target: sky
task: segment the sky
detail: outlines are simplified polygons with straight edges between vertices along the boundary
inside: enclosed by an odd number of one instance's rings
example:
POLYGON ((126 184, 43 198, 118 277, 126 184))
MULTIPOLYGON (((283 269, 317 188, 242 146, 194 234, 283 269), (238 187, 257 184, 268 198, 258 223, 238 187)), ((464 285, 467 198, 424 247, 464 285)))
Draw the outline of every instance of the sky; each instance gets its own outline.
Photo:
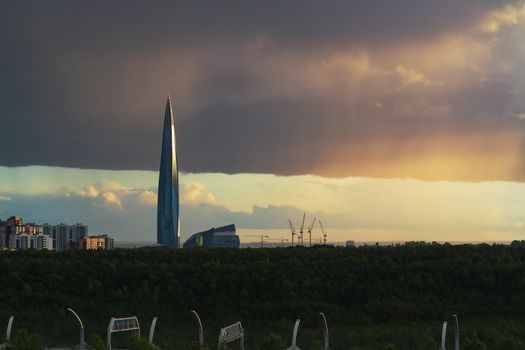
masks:
MULTIPOLYGON (((199 230, 235 223, 243 241, 256 241, 258 233, 289 238, 288 217, 299 227, 302 214, 322 220, 331 240, 382 241, 418 240, 457 241, 495 241, 524 239, 525 205, 525 90, 525 1, 467 0, 270 1, 88 1, 0 1, 0 134, 0 219, 17 214, 37 223, 84 222, 93 233, 107 233, 119 240, 155 241, 156 233, 156 192, 165 99, 172 95, 181 181, 181 238, 199 230)), ((315 240, 321 236, 320 227, 314 227, 315 240)))

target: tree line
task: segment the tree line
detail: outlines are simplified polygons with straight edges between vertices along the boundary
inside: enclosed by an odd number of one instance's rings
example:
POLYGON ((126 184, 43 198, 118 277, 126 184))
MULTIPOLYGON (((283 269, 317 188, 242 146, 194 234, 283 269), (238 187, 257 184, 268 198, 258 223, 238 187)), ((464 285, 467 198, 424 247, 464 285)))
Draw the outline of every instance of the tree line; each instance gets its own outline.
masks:
MULTIPOLYGON (((153 317, 158 317, 156 343, 162 348, 191 349, 197 338, 197 327, 190 310, 197 310, 203 321, 208 346, 215 349, 219 329, 240 319, 246 330, 246 349, 283 350, 289 346, 294 320, 300 317, 299 346, 304 350, 321 348, 322 328, 318 314, 321 310, 327 315, 333 350, 379 350, 388 349, 411 350, 438 350, 441 322, 458 313, 462 332, 462 350, 482 349, 509 350, 525 349, 525 248, 498 245, 415 244, 345 248, 322 246, 307 248, 240 249, 181 249, 149 248, 106 251, 67 251, 61 253, 29 250, 0 253, 0 326, 4 327, 10 315, 15 315, 15 338, 50 345, 75 345, 78 341, 78 328, 74 319, 65 309, 70 306, 81 316, 90 342, 100 344, 111 317, 138 315, 145 336, 153 317)), ((126 343, 131 339, 122 335, 114 341, 126 343)), ((449 348, 454 348, 451 337, 449 348)))

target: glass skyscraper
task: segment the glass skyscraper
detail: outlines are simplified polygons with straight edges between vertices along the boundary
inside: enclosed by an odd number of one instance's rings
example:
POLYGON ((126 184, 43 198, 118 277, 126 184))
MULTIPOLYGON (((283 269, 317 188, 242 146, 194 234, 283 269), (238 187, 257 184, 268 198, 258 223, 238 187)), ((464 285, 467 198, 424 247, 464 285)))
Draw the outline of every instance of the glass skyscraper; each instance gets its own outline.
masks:
POLYGON ((176 139, 171 100, 168 96, 166 107, 163 130, 162 146, 159 178, 157 212, 157 243, 164 246, 178 248, 180 244, 179 196, 178 170, 176 152, 176 139))

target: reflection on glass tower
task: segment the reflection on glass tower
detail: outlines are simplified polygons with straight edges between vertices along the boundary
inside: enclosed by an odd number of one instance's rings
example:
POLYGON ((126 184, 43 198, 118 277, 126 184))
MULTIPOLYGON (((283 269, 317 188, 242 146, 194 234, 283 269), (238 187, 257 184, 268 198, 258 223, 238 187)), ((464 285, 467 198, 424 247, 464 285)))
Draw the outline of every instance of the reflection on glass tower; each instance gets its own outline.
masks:
POLYGON ((163 130, 161 158, 159 176, 157 215, 157 243, 166 246, 178 248, 180 244, 179 205, 178 170, 176 152, 176 141, 171 100, 168 96, 166 107, 163 130))

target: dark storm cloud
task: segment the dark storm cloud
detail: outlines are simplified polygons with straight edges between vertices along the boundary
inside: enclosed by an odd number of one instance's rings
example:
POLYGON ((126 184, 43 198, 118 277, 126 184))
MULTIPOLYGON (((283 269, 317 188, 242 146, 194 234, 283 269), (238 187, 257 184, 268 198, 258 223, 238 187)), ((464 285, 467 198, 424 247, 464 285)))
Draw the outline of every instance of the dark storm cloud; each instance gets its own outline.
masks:
MULTIPOLYGON (((519 101, 515 80, 520 74, 494 70, 490 67, 460 68, 465 80, 450 87, 402 66, 396 74, 394 67, 402 62, 388 60, 388 55, 404 45, 428 45, 450 35, 467 33, 491 12, 521 1, 444 0, 302 1, 209 1, 100 1, 78 2, 63 1, 5 2, 0 3, 0 115, 2 134, 0 165, 14 166, 35 164, 108 169, 156 169, 158 165, 164 98, 169 92, 174 96, 181 169, 190 172, 259 172, 283 174, 312 173, 331 176, 406 176, 433 178, 409 166, 389 166, 389 161, 422 164, 420 157, 447 157, 447 152, 458 153, 467 158, 491 148, 478 139, 489 133, 497 134, 485 140, 491 144, 512 135, 511 142, 492 146, 496 151, 514 152, 523 128, 518 117, 525 108, 519 101), (363 51, 371 60, 348 67, 345 62, 357 60, 363 51), (344 58, 330 71, 330 58, 343 52, 344 58), (458 140, 462 133, 477 140, 462 146, 458 140), (459 147, 459 152, 445 147, 437 151, 439 141, 459 147), (488 75, 482 83, 480 74, 488 75)), ((450 179, 524 179, 525 170, 518 164, 516 168, 467 174, 438 175, 450 179)), ((506 53, 514 48, 502 39, 501 44, 506 53)), ((488 65, 499 61, 490 57, 488 65)), ((516 58, 513 67, 521 62, 516 58)))
POLYGON ((348 174, 356 176, 389 177, 413 177, 430 180, 442 179, 475 181, 504 179, 525 180, 523 164, 518 155, 511 169, 495 162, 492 156, 505 155, 514 156, 513 152, 523 149, 524 144, 521 135, 525 130, 522 121, 509 118, 469 118, 452 120, 436 118, 426 118, 416 115, 412 117, 394 118, 379 110, 364 119, 347 117, 353 114, 361 115, 372 108, 370 101, 362 101, 361 110, 349 105, 345 111, 319 107, 332 105, 331 101, 304 103, 291 103, 287 101, 262 101, 252 105, 238 106, 212 106, 182 123, 181 127, 184 131, 179 138, 182 148, 192 148, 193 158, 187 158, 184 152, 181 161, 191 170, 197 172, 267 172, 285 175, 315 174, 332 177, 343 177, 348 174), (456 165, 455 174, 425 168, 456 165), (460 168, 455 162, 465 162, 460 168))
POLYGON ((387 42, 400 38, 423 37, 468 26, 490 10, 499 8, 503 5, 519 2, 514 0, 465 0, 460 2, 453 0, 400 0, 392 1, 380 0, 358 1, 336 0, 328 3, 313 0, 299 1, 242 1, 127 1, 87 1, 83 2, 59 1, 15 1, 2 3, 2 27, 10 33, 4 40, 20 45, 20 38, 34 43, 35 39, 45 40, 36 45, 40 48, 84 48, 94 52, 102 50, 125 49, 136 51, 147 49, 182 45, 200 45, 212 42, 250 39, 255 35, 265 35, 283 43, 297 45, 337 45, 355 41, 363 43, 376 41, 387 42))

